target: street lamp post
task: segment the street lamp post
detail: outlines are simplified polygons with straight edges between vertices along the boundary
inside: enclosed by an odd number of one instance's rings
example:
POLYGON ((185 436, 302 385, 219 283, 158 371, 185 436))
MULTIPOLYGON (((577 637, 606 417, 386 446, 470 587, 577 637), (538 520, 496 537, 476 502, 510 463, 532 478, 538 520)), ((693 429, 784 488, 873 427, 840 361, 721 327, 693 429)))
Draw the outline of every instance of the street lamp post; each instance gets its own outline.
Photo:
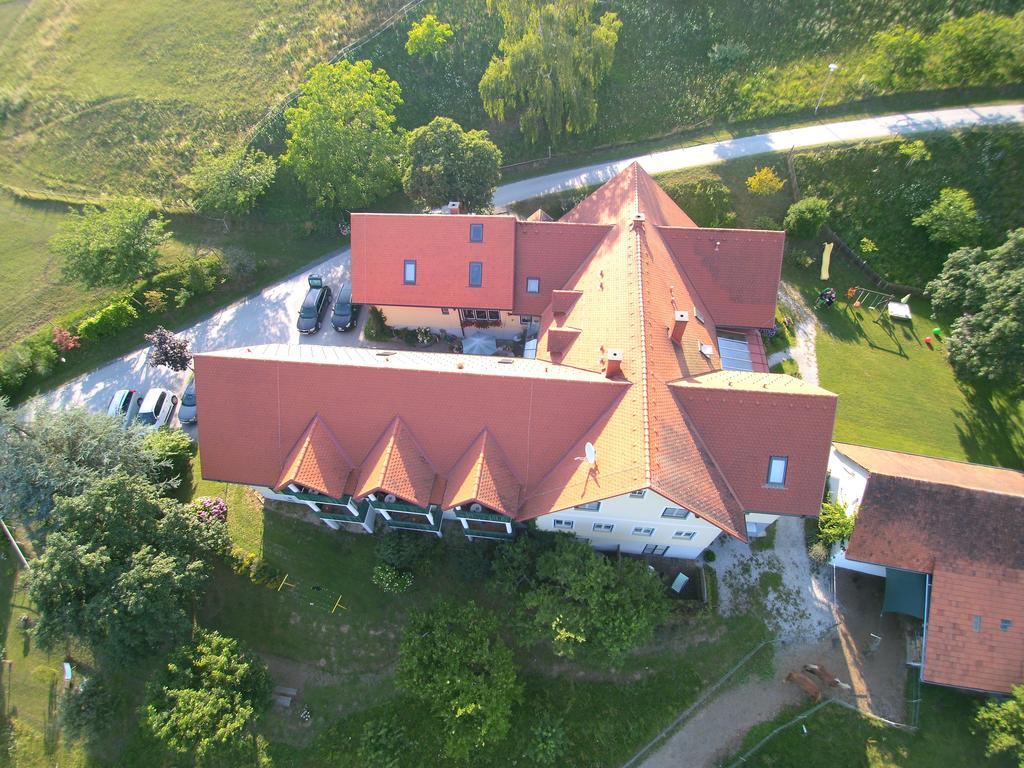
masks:
POLYGON ((828 73, 823 84, 822 89, 816 104, 814 111, 815 116, 817 116, 818 112, 831 76, 838 68, 838 64, 834 63, 830 63, 828 66, 828 73))

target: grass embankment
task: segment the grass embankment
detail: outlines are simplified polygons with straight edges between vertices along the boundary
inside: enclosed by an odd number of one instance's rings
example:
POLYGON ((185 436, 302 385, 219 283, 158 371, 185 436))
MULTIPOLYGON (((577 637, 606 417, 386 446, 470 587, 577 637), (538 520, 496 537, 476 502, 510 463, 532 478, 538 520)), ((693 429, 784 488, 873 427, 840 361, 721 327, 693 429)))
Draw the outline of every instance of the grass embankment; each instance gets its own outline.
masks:
POLYGON ((869 143, 861 146, 798 153, 794 161, 802 194, 819 196, 831 201, 833 229, 853 248, 858 249, 862 238, 868 237, 879 250, 861 254, 878 272, 894 281, 923 288, 940 270, 951 248, 930 241, 924 228, 912 225, 913 218, 928 208, 945 187, 964 188, 970 193, 980 214, 981 234, 977 244, 990 249, 1003 242, 1008 230, 1024 225, 1024 198, 1019 193, 1019 183, 1024 174, 1024 129, 1017 127, 975 129, 952 133, 934 133, 908 139, 869 143), (931 159, 913 161, 898 151, 903 142, 922 138, 931 159))
MULTIPOLYGON (((799 723, 781 732, 742 764, 754 768, 933 768, 937 766, 960 766, 983 765, 993 768, 1010 768, 1016 763, 1008 754, 985 758, 983 737, 972 733, 970 725, 976 706, 984 699, 946 689, 926 685, 922 687, 921 728, 916 734, 892 728, 839 706, 826 706, 802 722, 806 727, 806 734, 799 723)), ((788 710, 774 720, 761 724, 750 731, 737 755, 744 753, 776 728, 792 719, 800 711, 788 710)))

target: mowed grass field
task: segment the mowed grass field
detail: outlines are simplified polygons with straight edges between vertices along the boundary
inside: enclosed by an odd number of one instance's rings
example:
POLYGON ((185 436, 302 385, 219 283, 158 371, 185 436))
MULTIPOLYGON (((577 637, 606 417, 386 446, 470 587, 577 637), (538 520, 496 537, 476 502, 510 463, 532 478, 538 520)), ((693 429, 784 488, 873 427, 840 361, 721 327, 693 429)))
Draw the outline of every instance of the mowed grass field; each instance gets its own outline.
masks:
POLYGON ((16 96, 21 107, 0 126, 0 180, 20 187, 94 192, 136 190, 173 201, 180 176, 187 171, 196 152, 234 138, 296 85, 308 67, 366 31, 388 0, 356 0, 339 4, 324 0, 260 0, 244 3, 227 0, 32 0, 0 4, 0 90, 16 96))

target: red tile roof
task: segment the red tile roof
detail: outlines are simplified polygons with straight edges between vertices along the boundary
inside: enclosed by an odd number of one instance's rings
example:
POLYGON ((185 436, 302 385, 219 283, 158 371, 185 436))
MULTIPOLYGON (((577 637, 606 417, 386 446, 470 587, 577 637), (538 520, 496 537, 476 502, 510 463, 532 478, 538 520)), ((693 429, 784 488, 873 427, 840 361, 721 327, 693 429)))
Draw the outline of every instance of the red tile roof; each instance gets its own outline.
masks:
POLYGON ((358 499, 373 493, 393 494, 405 501, 424 507, 430 504, 435 482, 438 474, 410 430, 400 416, 396 416, 364 459, 354 495, 358 499))
POLYGON ((401 215, 352 213, 352 271, 353 301, 366 304, 439 307, 481 307, 507 310, 512 308, 516 219, 510 216, 456 215, 401 215), (482 286, 469 287, 469 262, 482 262, 482 286), (416 261, 416 285, 404 284, 404 263, 407 259, 416 261), (470 242, 470 224, 483 224, 483 242, 470 242))
POLYGON ((442 506, 446 509, 475 502, 513 518, 518 510, 522 483, 510 468, 498 443, 489 430, 485 428, 450 472, 442 506))
POLYGON ((274 488, 280 491, 292 482, 334 498, 342 497, 349 474, 354 466, 335 436, 318 415, 314 415, 307 429, 296 442, 294 448, 284 463, 284 469, 274 488))
MULTIPOLYGON (((381 435, 399 416, 421 449, 401 451, 437 469, 431 499, 473 498, 493 508, 513 509, 513 476, 518 493, 514 516, 524 519, 649 487, 745 540, 745 511, 815 514, 810 491, 822 492, 836 397, 781 375, 722 376, 717 348, 716 311, 741 327, 773 309, 782 245, 781 235, 735 235, 753 272, 743 274, 739 255, 695 270, 691 253, 680 259, 667 240, 689 241, 675 230, 689 228, 698 243, 702 232, 635 163, 589 197, 558 222, 522 222, 511 226, 494 263, 516 262, 509 303, 484 304, 447 284, 439 274, 460 275, 473 248, 459 240, 471 216, 353 216, 353 279, 357 300, 435 306, 515 306, 517 311, 541 316, 537 360, 511 360, 505 365, 481 358, 300 346, 197 355, 196 372, 206 400, 270 403, 261 419, 239 419, 232 402, 205 418, 200 438, 207 477, 259 484, 281 472, 282 444, 300 431, 301 415, 319 411, 365 474, 381 475, 381 435), (789 483, 784 491, 767 492, 761 481, 769 455, 789 456, 789 483), (416 302, 403 297, 401 262, 412 253, 418 264, 416 302), (691 313, 678 343, 669 338, 677 312, 691 313), (612 350, 622 354, 614 380, 604 376, 612 350), (541 277, 541 294, 525 295, 526 276, 541 277), (596 465, 579 460, 588 441, 597 449, 596 465), (253 456, 243 463, 231 446, 253 446, 253 456), (747 283, 765 278, 769 287, 752 289, 747 283), (701 286, 708 286, 715 304, 706 303, 701 286)), ((490 244, 504 236, 505 219, 484 218, 490 244)), ((417 487, 404 490, 422 500, 427 486, 426 470, 417 487)))
POLYGON ((872 466, 857 515, 857 521, 846 554, 849 559, 933 574, 923 674, 928 682, 987 691, 1009 692, 1010 685, 1024 681, 1024 494, 1003 492, 1019 490, 1017 472, 837 443, 838 451, 860 463, 872 466), (1004 619, 1011 622, 1005 630, 1000 627, 1004 619), (975 629, 975 616, 981 624, 975 629))

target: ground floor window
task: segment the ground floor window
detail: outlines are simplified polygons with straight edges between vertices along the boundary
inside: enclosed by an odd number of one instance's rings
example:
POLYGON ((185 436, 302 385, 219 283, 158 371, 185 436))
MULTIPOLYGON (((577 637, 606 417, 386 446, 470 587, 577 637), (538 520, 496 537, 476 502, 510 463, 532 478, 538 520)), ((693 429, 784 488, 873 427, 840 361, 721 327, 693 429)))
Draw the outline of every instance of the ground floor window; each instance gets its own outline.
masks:
POLYGON ((593 531, 598 532, 604 532, 611 533, 614 529, 614 524, 608 523, 593 523, 593 531))
POLYGON ((633 528, 632 535, 639 536, 644 536, 648 537, 652 536, 655 532, 655 527, 646 527, 638 526, 633 528))
POLYGON ((460 312, 463 320, 470 322, 479 321, 490 321, 495 322, 500 321, 500 310, 474 309, 462 309, 460 312))
POLYGON ((655 545, 646 545, 643 549, 642 554, 660 556, 666 554, 669 548, 667 545, 655 545))
POLYGON ((553 519, 553 527, 556 529, 571 530, 574 526, 574 522, 571 520, 557 519, 553 519))
POLYGON ((693 540, 696 536, 696 531, 675 531, 673 535, 673 539, 688 540, 693 540))

